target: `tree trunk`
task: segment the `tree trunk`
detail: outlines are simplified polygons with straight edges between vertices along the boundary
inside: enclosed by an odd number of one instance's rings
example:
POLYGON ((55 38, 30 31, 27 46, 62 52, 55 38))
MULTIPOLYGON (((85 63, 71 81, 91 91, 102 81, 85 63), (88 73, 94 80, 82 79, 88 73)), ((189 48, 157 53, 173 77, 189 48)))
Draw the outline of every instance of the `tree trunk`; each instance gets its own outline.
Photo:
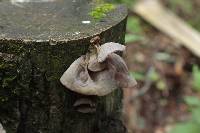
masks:
POLYGON ((122 91, 119 89, 104 97, 90 96, 84 96, 71 91, 62 86, 59 80, 64 72, 74 60, 87 52, 90 43, 90 39, 97 35, 101 38, 102 43, 109 42, 118 42, 123 44, 125 33, 127 12, 125 6, 118 6, 105 17, 100 20, 94 20, 87 15, 90 10, 91 3, 84 0, 78 0, 74 3, 67 0, 58 0, 58 2, 26 3, 17 3, 21 5, 13 5, 7 1, 0 3, 0 122, 7 133, 125 133, 125 129, 121 121, 122 95, 122 91), (74 102, 78 99, 87 97, 96 103, 96 112, 92 113, 79 113, 73 106, 74 102), (90 24, 86 24, 85 20, 90 20, 90 24))

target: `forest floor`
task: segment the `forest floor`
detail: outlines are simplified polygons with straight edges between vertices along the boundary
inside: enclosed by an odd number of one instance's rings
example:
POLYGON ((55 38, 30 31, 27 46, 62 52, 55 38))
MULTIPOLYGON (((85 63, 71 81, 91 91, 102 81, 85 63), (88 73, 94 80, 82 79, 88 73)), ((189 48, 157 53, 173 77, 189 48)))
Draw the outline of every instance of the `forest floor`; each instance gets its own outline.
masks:
MULTIPOLYGON (((185 96, 191 96, 200 97, 200 93, 194 89, 193 84, 194 66, 200 66, 200 59, 195 56, 187 49, 183 47, 177 42, 171 39, 167 36, 159 31, 135 14, 130 12, 128 24, 127 29, 127 34, 132 35, 136 35, 134 41, 128 41, 126 45, 127 47, 126 60, 131 73, 136 78, 139 83, 137 87, 139 91, 146 83, 147 74, 149 70, 154 70, 151 72, 150 81, 151 84, 146 93, 140 97, 137 98, 138 103, 135 107, 137 114, 137 122, 136 133, 166 133, 178 122, 187 120, 190 116, 190 113, 188 113, 188 106, 185 104, 184 99, 185 96), (136 30, 132 32, 131 28, 135 28, 136 30)), ((181 2, 175 2, 168 0, 163 0, 163 4, 170 9, 188 23, 192 25, 195 29, 200 30, 200 14, 199 16, 200 8, 200 0, 190 0, 192 1, 182 0, 188 3, 181 4, 181 2)))

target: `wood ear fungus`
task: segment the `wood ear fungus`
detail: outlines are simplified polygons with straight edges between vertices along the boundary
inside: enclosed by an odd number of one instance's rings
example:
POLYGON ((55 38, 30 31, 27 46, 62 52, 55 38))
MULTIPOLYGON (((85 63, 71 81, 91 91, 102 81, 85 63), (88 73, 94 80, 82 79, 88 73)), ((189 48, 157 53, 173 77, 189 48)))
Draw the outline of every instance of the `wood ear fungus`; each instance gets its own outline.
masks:
POLYGON ((109 54, 121 51, 121 52, 125 51, 125 46, 122 45, 118 43, 110 42, 108 43, 106 43, 100 46, 100 50, 98 56, 98 62, 101 62, 105 61, 105 60, 109 54))
POLYGON ((60 80, 63 85, 67 88, 75 92, 85 95, 92 95, 103 96, 108 94, 112 92, 112 91, 121 87, 122 88, 134 87, 136 85, 136 81, 130 77, 128 73, 128 69, 125 63, 121 57, 118 55, 114 53, 118 51, 124 51, 126 47, 122 45, 117 43, 109 42, 111 43, 107 43, 100 46, 100 51, 97 53, 92 54, 87 54, 80 57, 72 63, 62 76, 60 80), (89 59, 87 58, 88 56, 89 55, 89 59))

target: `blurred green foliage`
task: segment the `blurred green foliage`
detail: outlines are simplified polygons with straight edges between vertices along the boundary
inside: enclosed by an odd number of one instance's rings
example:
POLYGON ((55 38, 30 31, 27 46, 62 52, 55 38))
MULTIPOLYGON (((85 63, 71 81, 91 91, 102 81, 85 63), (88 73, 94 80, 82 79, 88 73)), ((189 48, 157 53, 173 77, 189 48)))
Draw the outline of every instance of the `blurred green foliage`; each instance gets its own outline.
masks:
POLYGON ((142 35, 143 30, 141 26, 141 23, 139 18, 135 16, 131 16, 128 18, 127 25, 127 29, 128 33, 126 34, 125 41, 127 43, 139 41, 142 41, 144 38, 142 35))
POLYGON ((175 125, 177 126, 170 132, 173 133, 199 133, 200 131, 200 126, 191 121, 192 122, 188 122, 175 125))
MULTIPOLYGON (((125 41, 127 43, 129 43, 143 40, 145 38, 142 36, 142 32, 143 30, 141 26, 140 18, 136 16, 131 15, 128 17, 127 28, 128 33, 126 34, 125 41)), ((114 0, 114 3, 126 4, 128 8, 129 6, 129 9, 131 5, 132 7, 136 1, 137 0, 114 0)))
POLYGON ((199 5, 195 5, 195 1, 191 0, 169 0, 168 3, 169 6, 171 10, 172 10, 180 15, 192 26, 196 29, 200 31, 200 18, 199 14, 200 10, 199 5))
POLYGON ((141 72, 130 72, 130 75, 137 80, 143 81, 144 79, 145 81, 145 74, 141 72))
POLYGON ((129 7, 134 3, 135 3, 136 0, 113 0, 114 2, 119 3, 125 4, 129 7))
POLYGON ((175 128, 173 129, 172 129, 171 133, 200 133, 200 99, 196 97, 192 96, 188 96, 184 98, 185 102, 189 107, 189 111, 190 111, 192 115, 191 114, 191 119, 186 122, 184 122, 176 124, 175 128))
POLYGON ((191 14, 193 11, 193 6, 192 1, 188 0, 169 0, 169 5, 170 5, 172 10, 176 11, 177 12, 180 8, 184 13, 191 14))
POLYGON ((130 72, 130 75, 134 78, 139 81, 145 81, 146 79, 147 77, 148 79, 148 80, 152 81, 155 85, 158 90, 162 91, 167 89, 167 86, 165 80, 163 80, 158 72, 153 69, 154 70, 152 70, 147 74, 145 74, 141 72, 130 72))
MULTIPOLYGON (((171 133, 200 133, 200 99, 198 97, 194 96, 188 96, 184 98, 185 102, 189 107, 189 111, 191 112, 191 119, 183 123, 180 123, 176 124, 175 128, 173 129, 171 133)), ((196 65, 193 66, 192 76, 193 80, 192 81, 193 89, 196 91, 200 92, 200 68, 196 65)))
POLYGON ((126 34, 125 39, 125 43, 128 43, 140 41, 144 39, 145 38, 140 35, 128 34, 126 34))
POLYGON ((192 74, 193 78, 192 83, 194 91, 195 90, 200 91, 200 68, 196 65, 193 66, 192 74))
POLYGON ((130 16, 128 19, 127 25, 127 29, 131 31, 130 32, 138 34, 141 34, 142 32, 141 24, 140 23, 140 19, 138 17, 134 16, 130 16))
POLYGON ((150 80, 154 82, 155 85, 158 90, 163 91, 167 89, 167 86, 165 80, 162 79, 160 75, 161 74, 154 70, 152 71, 151 72, 149 76, 150 80))

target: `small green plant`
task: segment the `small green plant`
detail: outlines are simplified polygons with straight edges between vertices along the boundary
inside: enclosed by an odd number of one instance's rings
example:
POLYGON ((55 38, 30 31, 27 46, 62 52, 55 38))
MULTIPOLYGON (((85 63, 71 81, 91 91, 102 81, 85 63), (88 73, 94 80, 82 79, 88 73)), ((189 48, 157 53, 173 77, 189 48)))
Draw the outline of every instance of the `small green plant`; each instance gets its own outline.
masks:
POLYGON ((193 68, 192 72, 193 80, 192 79, 193 83, 192 81, 193 88, 194 90, 199 91, 200 91, 200 68, 196 65, 194 65, 193 68))

